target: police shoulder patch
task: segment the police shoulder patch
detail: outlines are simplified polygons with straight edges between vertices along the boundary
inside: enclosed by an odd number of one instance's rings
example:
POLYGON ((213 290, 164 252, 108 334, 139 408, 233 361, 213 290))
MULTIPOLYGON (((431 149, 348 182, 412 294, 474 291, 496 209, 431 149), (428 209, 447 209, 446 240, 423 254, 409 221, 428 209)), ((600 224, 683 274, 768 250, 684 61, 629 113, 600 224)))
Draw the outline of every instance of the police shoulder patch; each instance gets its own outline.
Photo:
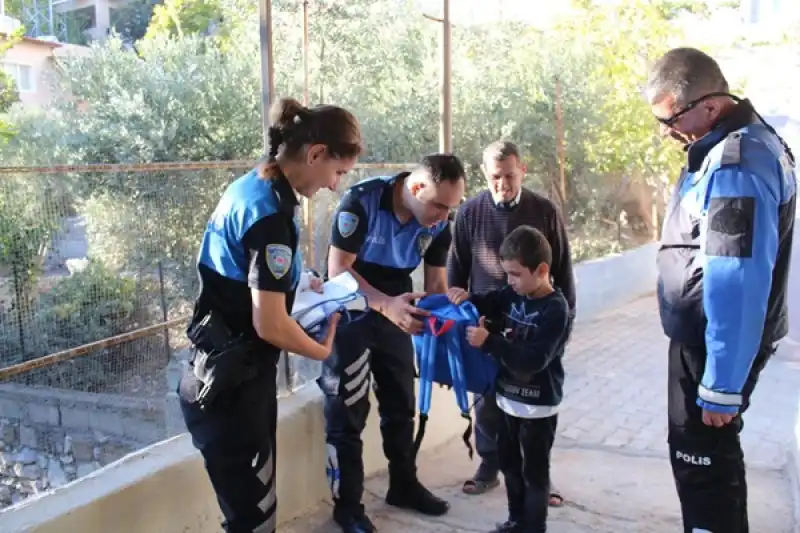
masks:
POLYGON ((424 255, 431 243, 433 238, 431 234, 427 233, 420 233, 417 240, 417 245, 420 256, 424 255))
POLYGON ((357 229, 359 221, 359 216, 347 211, 343 211, 338 214, 337 225, 338 230, 342 237, 347 238, 351 236, 357 229))
POLYGON ((276 279, 280 280, 290 271, 292 264, 292 251, 288 246, 281 244, 271 244, 266 246, 266 253, 267 267, 276 279))

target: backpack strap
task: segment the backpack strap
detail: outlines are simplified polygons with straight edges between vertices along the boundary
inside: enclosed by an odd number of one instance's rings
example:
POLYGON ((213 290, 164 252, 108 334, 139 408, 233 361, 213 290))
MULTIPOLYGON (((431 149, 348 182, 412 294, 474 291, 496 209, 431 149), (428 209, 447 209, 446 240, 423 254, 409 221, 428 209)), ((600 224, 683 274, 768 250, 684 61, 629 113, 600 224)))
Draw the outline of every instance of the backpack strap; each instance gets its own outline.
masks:
MULTIPOLYGON (((473 430, 473 424, 466 383, 466 374, 461 346, 462 339, 452 335, 448 339, 448 356, 452 382, 458 405, 461 411, 461 416, 468 421, 468 425, 462 436, 462 439, 467 447, 470 460, 473 458, 474 450, 471 441, 473 430)), ((480 316, 473 303, 467 301, 458 306, 458 310, 462 316, 475 324, 478 323, 480 316)))
POLYGON ((461 340, 455 335, 449 335, 446 341, 449 365, 453 387, 456 396, 456 400, 461 412, 461 416, 468 421, 468 425, 462 437, 467 448, 470 461, 473 457, 474 451, 470 441, 472 436, 473 426, 466 387, 466 381, 465 372, 461 350, 461 340))
POLYGON ((445 320, 437 330, 437 324, 438 320, 434 317, 430 317, 426 322, 426 329, 423 334, 423 348, 419 358, 419 388, 418 395, 419 425, 414 442, 414 457, 418 454, 425 432, 431 400, 432 388, 438 342, 438 338, 454 326, 455 320, 445 320))

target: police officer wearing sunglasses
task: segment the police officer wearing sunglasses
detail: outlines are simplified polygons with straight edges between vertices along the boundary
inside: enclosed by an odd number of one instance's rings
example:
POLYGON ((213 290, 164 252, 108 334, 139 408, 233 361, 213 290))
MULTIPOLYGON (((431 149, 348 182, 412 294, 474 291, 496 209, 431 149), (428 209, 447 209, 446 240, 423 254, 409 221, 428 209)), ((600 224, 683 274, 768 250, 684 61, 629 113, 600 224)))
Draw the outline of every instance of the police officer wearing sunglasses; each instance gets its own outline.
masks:
POLYGON ((668 438, 671 463, 682 511, 684 532, 747 533, 748 527, 745 465, 739 438, 743 417, 760 373, 775 350, 775 343, 787 334, 787 286, 795 212, 795 161, 787 145, 754 109, 750 101, 730 94, 728 84, 717 63, 702 51, 679 47, 660 57, 650 72, 646 95, 663 134, 682 142, 688 158, 667 209, 658 256, 658 298, 663 330, 669 338, 668 403, 668 438))

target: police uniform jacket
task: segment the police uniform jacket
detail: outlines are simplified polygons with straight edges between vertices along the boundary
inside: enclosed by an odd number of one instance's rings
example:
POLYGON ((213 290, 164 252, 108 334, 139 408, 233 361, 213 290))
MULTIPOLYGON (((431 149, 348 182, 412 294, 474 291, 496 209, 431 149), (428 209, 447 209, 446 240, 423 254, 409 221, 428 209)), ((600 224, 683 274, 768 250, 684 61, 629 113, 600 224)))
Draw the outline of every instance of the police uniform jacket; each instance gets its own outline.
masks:
POLYGON ((786 293, 795 211, 795 182, 794 163, 791 153, 772 128, 764 123, 747 100, 743 100, 711 132, 688 147, 688 162, 677 184, 666 214, 658 258, 658 298, 663 331, 673 341, 705 348, 707 359, 698 392, 698 404, 703 408, 721 413, 736 413, 742 402, 742 390, 759 349, 785 336, 788 330, 786 293))

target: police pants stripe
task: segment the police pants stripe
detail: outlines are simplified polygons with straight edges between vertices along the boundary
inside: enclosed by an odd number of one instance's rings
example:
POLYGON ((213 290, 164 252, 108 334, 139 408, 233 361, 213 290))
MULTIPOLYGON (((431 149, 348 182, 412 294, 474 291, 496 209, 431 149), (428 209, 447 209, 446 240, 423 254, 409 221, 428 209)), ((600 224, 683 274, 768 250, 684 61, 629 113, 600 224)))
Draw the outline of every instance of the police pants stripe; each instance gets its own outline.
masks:
POLYGON ((365 349, 362 355, 353 363, 347 366, 344 370, 344 387, 348 394, 345 400, 346 406, 351 406, 367 395, 369 391, 370 364, 369 363, 370 349, 365 349))
POLYGON ((323 363, 322 374, 317 381, 325 396, 324 408, 328 462, 326 468, 330 488, 338 510, 345 512, 357 512, 361 506, 364 478, 361 433, 365 427, 370 407, 369 393, 370 385, 374 382, 383 439, 384 453, 389 461, 390 475, 414 476, 413 437, 415 408, 414 393, 414 355, 410 337, 379 315, 371 314, 356 321, 339 325, 331 356, 323 363))
POLYGON ((271 364, 263 374, 233 390, 222 392, 205 412, 192 401, 196 396, 197 381, 190 368, 183 376, 179 389, 182 412, 194 444, 203 455, 207 472, 217 497, 225 521, 222 525, 226 533, 274 533, 276 529, 277 509, 275 475, 275 443, 277 418, 276 369, 271 364))
POLYGON ((690 346, 672 341, 669 348, 668 392, 669 446, 671 465, 680 502, 685 533, 695 533, 705 531, 716 533, 748 533, 747 488, 744 459, 739 437, 743 424, 741 414, 745 412, 749 404, 749 398, 756 384, 759 374, 774 351, 773 347, 765 347, 758 353, 742 393, 743 403, 739 415, 729 424, 721 428, 706 426, 702 420, 702 409, 696 404, 698 387, 705 369, 706 352, 703 346, 690 346))

